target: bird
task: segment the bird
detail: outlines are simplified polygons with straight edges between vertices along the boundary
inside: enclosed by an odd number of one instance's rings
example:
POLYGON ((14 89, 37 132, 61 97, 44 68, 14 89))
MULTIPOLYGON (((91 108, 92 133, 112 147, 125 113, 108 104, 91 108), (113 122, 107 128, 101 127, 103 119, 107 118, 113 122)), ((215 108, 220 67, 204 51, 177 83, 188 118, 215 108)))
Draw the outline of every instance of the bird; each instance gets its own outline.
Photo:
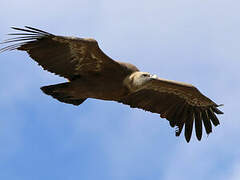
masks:
POLYGON ((67 36, 60 36, 35 28, 28 26, 24 26, 24 28, 10 27, 16 32, 7 35, 15 36, 0 43, 3 44, 8 44, 0 49, 0 53, 7 51, 15 50, 26 51, 32 59, 36 61, 43 69, 55 74, 66 79, 67 82, 51 85, 41 87, 41 90, 46 94, 51 96, 61 102, 78 106, 89 98, 111 101, 115 101, 123 104, 128 105, 132 108, 137 108, 157 114, 169 121, 170 126, 175 128, 175 135, 179 137, 184 127, 184 135, 187 142, 189 142, 191 138, 194 125, 195 129, 196 138, 201 141, 204 127, 207 135, 212 132, 212 126, 218 126, 220 123, 217 114, 224 114, 218 107, 220 106, 204 95, 194 86, 190 84, 161 78, 147 72, 142 72, 134 65, 127 63, 114 60, 105 54, 100 48, 97 41, 91 38, 82 38, 67 36))

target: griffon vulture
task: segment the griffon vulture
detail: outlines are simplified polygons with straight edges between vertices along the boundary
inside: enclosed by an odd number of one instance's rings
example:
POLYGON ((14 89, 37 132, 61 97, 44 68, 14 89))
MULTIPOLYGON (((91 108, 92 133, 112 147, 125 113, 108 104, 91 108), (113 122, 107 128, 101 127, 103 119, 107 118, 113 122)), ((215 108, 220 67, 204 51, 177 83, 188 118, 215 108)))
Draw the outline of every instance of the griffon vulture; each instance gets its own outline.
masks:
POLYGON ((1 49, 0 52, 17 49, 18 50, 26 51, 36 62, 46 70, 69 80, 67 82, 59 84, 41 87, 43 92, 62 102, 75 105, 79 105, 84 102, 87 98, 94 98, 104 100, 116 101, 128 105, 133 108, 138 108, 155 113, 159 113, 161 118, 166 118, 169 122, 171 127, 176 127, 176 136, 180 135, 185 125, 185 136, 187 143, 191 139, 193 124, 195 124, 196 138, 201 141, 202 133, 202 126, 204 125, 207 134, 212 133, 212 125, 217 126, 219 121, 215 114, 224 114, 216 107, 220 106, 202 94, 197 88, 190 84, 159 78, 146 72, 142 72, 132 64, 116 61, 107 56, 99 47, 97 41, 93 39, 72 37, 59 36, 34 28, 25 26, 25 29, 12 27, 12 28, 21 32, 10 34, 18 36, 4 41, 1 43, 15 43, 1 49))

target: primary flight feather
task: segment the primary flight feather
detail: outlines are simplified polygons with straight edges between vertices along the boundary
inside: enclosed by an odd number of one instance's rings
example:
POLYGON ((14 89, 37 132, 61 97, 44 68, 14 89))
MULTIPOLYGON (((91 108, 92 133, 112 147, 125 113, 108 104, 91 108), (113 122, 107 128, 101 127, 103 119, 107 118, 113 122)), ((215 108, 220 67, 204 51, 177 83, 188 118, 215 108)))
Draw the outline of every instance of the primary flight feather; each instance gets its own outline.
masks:
POLYGON ((17 33, 8 34, 18 36, 4 41, 0 44, 10 43, 14 43, 0 49, 0 53, 6 51, 15 49, 25 51, 41 66, 46 70, 68 79, 69 82, 53 85, 41 87, 43 92, 62 102, 75 105, 79 105, 84 102, 87 98, 92 98, 115 101, 129 105, 134 108, 138 108, 155 113, 160 114, 160 117, 167 119, 172 127, 177 127, 176 136, 180 135, 185 125, 184 135, 187 142, 190 141, 194 123, 197 139, 201 141, 202 134, 203 125, 207 134, 212 133, 212 125, 217 126, 219 121, 215 114, 224 114, 216 107, 220 106, 202 94, 198 89, 190 84, 159 78, 146 72, 141 72, 132 64, 116 61, 107 56, 99 47, 97 41, 93 39, 70 37, 59 36, 34 28, 26 26, 25 28, 21 28, 11 27, 16 30, 21 32, 17 33))

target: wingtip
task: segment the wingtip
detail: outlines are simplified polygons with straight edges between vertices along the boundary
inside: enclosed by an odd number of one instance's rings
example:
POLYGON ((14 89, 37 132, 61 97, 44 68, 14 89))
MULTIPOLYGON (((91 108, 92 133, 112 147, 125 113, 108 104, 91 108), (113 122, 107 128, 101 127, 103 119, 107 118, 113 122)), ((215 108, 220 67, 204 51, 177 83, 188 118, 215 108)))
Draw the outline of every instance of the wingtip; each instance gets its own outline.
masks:
POLYGON ((224 106, 224 104, 220 104, 218 105, 214 105, 216 106, 212 107, 212 110, 217 114, 224 114, 222 111, 217 108, 218 107, 224 106))
MULTIPOLYGON (((9 28, 16 30, 22 29, 23 28, 12 26, 9 28)), ((28 26, 25 26, 23 27, 28 28, 28 26)))
POLYGON ((185 138, 187 142, 188 143, 189 143, 191 139, 192 133, 192 131, 187 130, 186 132, 186 125, 185 127, 185 138), (191 133, 189 133, 190 131, 191 133))
POLYGON ((24 27, 29 29, 33 29, 33 27, 29 26, 24 26, 24 27))
POLYGON ((189 143, 191 139, 192 138, 189 138, 185 137, 187 143, 189 143))
POLYGON ((19 28, 12 26, 10 28, 15 30, 19 30, 17 29, 19 28))
POLYGON ((33 27, 29 26, 24 26, 25 28, 30 29, 35 29, 33 27))
POLYGON ((196 136, 198 141, 201 141, 202 136, 196 136))
POLYGON ((24 26, 23 28, 19 28, 17 27, 11 26, 12 29, 19 31, 23 31, 28 33, 39 34, 46 36, 49 35, 47 36, 54 35, 45 31, 43 31, 39 29, 28 26, 24 26))
POLYGON ((176 137, 180 136, 182 129, 181 131, 182 128, 178 126, 177 126, 175 130, 175 136, 178 136, 176 137))
MULTIPOLYGON (((10 28, 15 29, 19 29, 21 27, 11 26, 10 27, 10 28)), ((25 26, 23 27, 28 28, 30 26, 25 26)))

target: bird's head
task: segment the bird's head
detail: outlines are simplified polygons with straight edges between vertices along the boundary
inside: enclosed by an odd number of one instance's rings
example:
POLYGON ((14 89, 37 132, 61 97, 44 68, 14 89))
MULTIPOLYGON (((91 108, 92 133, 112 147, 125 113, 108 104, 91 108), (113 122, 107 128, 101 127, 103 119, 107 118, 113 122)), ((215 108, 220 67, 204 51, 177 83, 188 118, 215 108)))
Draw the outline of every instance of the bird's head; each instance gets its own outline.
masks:
POLYGON ((155 75, 151 75, 150 73, 146 72, 141 72, 137 71, 139 72, 135 72, 130 75, 124 80, 124 84, 130 89, 135 90, 139 89, 144 86, 147 82, 153 79, 155 79, 158 77, 155 75))

